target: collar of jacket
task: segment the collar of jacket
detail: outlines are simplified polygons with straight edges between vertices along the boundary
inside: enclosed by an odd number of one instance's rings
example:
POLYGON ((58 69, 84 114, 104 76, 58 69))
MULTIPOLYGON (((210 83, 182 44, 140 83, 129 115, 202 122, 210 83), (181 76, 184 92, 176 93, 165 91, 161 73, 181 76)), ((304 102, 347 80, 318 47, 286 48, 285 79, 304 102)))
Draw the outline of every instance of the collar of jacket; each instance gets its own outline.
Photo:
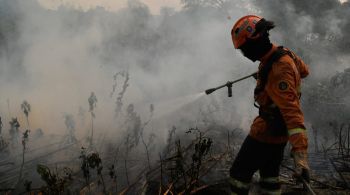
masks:
POLYGON ((276 51, 278 47, 274 44, 273 44, 271 49, 260 59, 260 66, 263 66, 268 60, 271 55, 276 51))

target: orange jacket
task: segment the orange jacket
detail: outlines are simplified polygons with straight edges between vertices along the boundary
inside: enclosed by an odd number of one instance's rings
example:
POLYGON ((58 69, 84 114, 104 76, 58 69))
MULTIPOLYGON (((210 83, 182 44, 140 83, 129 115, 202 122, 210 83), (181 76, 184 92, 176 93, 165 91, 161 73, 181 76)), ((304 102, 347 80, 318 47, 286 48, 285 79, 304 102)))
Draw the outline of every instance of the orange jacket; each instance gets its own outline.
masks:
MULTIPOLYGON (((285 143, 289 140, 292 146, 292 151, 306 151, 308 144, 305 130, 303 112, 302 114, 299 98, 301 93, 300 92, 301 78, 305 78, 309 73, 307 65, 297 56, 293 52, 294 59, 287 55, 282 56, 281 58, 273 63, 271 70, 268 75, 266 84, 264 90, 257 95, 255 95, 255 100, 262 109, 275 106, 278 107, 285 123, 286 129, 271 129, 265 120, 260 116, 256 117, 251 127, 250 135, 257 140, 268 143, 285 143), (270 134, 271 131, 281 131, 278 136, 270 134), (288 130, 284 136, 281 132, 288 130)), ((273 52, 278 48, 274 45, 270 51, 260 60, 259 71, 266 63, 273 52)), ((258 79, 257 84, 261 81, 258 79)))

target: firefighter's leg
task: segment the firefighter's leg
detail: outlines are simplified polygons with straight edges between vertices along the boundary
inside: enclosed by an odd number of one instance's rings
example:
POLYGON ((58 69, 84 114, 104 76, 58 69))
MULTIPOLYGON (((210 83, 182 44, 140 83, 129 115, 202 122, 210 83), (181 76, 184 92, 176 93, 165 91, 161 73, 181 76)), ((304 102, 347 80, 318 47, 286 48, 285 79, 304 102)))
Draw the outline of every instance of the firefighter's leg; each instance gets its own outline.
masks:
POLYGON ((281 193, 281 185, 279 180, 279 176, 280 166, 283 159, 283 156, 285 144, 278 144, 274 145, 271 145, 269 154, 267 154, 269 158, 264 166, 259 170, 260 174, 260 181, 259 183, 261 188, 262 194, 267 195, 280 195, 281 193))
POLYGON ((230 170, 230 183, 232 194, 237 194, 241 195, 248 194, 249 190, 249 186, 253 175, 259 168, 259 163, 261 159, 261 152, 258 152, 261 150, 260 143, 255 140, 248 135, 243 143, 239 152, 236 157, 234 162, 230 170))

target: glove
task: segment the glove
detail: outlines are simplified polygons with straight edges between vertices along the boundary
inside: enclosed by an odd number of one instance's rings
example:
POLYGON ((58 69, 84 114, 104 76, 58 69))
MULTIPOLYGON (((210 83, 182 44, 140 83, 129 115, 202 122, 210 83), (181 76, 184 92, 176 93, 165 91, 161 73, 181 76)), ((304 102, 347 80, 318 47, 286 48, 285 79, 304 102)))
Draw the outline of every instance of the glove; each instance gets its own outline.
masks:
POLYGON ((307 157, 307 153, 302 151, 297 151, 299 152, 294 152, 293 151, 292 156, 294 160, 295 166, 295 172, 294 177, 296 177, 299 181, 301 178, 303 179, 307 182, 310 183, 310 169, 308 163, 307 157))

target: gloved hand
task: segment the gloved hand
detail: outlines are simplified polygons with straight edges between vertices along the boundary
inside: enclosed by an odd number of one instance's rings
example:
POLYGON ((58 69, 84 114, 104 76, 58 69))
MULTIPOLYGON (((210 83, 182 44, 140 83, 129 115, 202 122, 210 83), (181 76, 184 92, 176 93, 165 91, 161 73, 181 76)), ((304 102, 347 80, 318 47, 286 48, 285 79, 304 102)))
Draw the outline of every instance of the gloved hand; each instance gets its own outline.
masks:
POLYGON ((310 183, 310 169, 308 164, 307 153, 308 152, 299 151, 298 152, 294 152, 293 151, 292 156, 294 160, 295 166, 295 173, 294 177, 295 177, 300 180, 301 178, 305 180, 306 182, 310 183))

